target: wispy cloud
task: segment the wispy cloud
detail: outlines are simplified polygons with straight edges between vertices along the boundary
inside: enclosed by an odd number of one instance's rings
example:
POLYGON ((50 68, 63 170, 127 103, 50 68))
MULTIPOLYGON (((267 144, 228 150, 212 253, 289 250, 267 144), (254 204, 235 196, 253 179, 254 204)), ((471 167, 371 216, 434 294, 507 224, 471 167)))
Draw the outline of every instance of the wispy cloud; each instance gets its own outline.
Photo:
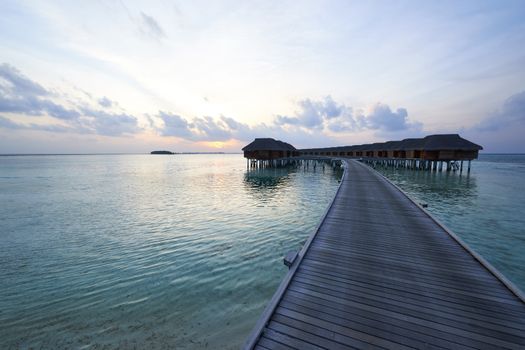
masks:
POLYGON ((141 18, 141 24, 140 28, 142 33, 146 35, 157 39, 161 39, 167 36, 164 31, 156 19, 151 16, 144 13, 145 12, 140 12, 141 18))
POLYGON ((0 128, 8 129, 13 130, 36 130, 52 132, 59 133, 71 132, 75 132, 74 128, 66 127, 61 125, 55 124, 38 124, 32 123, 28 124, 18 123, 11 120, 0 115, 0 128))
POLYGON ((105 108, 109 108, 112 107, 113 103, 110 99, 104 96, 98 100, 98 104, 103 107, 105 108))
MULTIPOLYGON (((65 132, 88 133, 112 136, 118 136, 137 133, 142 129, 138 127, 137 118, 131 115, 100 110, 80 103, 71 103, 71 106, 66 106, 61 103, 53 101, 52 98, 61 98, 57 94, 51 92, 25 76, 13 66, 3 63, 0 67, 0 112, 33 117, 41 117, 46 116, 60 120, 65 126, 58 125, 24 124, 12 121, 3 117, 0 127, 15 129, 32 129, 56 132, 65 132)), ((97 102, 108 107, 112 105, 110 100, 105 97, 97 102)))
POLYGON ((50 98, 52 94, 40 85, 24 76, 14 67, 5 63, 0 66, 0 112, 5 112, 18 113, 35 116, 40 116, 46 114, 55 118, 67 120, 79 117, 79 112, 64 107, 53 102, 50 98))
MULTIPOLYGON (((192 142, 237 140, 248 141, 256 137, 274 137, 304 145, 325 144, 342 135, 350 135, 364 131, 376 132, 383 137, 387 137, 389 133, 422 131, 422 124, 408 120, 408 112, 404 107, 393 110, 386 104, 377 103, 367 113, 336 101, 330 95, 320 99, 304 99, 297 102, 297 111, 291 115, 277 115, 270 124, 262 123, 251 125, 226 116, 211 117, 207 116, 189 118, 169 111, 160 111, 155 115, 144 114, 144 118, 149 124, 148 129, 163 137, 174 137, 192 142)), ((105 96, 97 99, 90 94, 86 95, 92 103, 71 100, 67 105, 59 101, 63 96, 52 92, 36 82, 26 77, 13 66, 2 64, 0 68, 0 111, 9 114, 0 118, 0 128, 22 130, 27 129, 65 133, 92 134, 108 136, 121 136, 137 134, 145 131, 138 123, 137 117, 121 110, 115 112, 116 102, 105 96), (15 119, 18 114, 28 117, 48 117, 39 123, 20 122, 15 119), (49 118, 57 120, 49 123, 49 118)))

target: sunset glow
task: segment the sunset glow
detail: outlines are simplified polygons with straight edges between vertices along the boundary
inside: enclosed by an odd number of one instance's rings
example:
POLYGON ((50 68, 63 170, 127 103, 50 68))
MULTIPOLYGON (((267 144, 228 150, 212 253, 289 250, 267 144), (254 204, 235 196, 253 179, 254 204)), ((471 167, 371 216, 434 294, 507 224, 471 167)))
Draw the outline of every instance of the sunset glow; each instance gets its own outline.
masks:
POLYGON ((316 1, 294 2, 156 2, 88 2, 78 3, 15 1, 3 1, 0 9, 0 153, 64 152, 144 152, 167 145, 175 151, 223 150, 236 152, 255 137, 272 137, 285 140, 299 147, 315 147, 381 141, 439 133, 458 133, 485 145, 488 152, 508 151, 525 152, 521 137, 525 132, 525 21, 525 4, 520 1, 476 1, 427 3, 401 2, 316 1))

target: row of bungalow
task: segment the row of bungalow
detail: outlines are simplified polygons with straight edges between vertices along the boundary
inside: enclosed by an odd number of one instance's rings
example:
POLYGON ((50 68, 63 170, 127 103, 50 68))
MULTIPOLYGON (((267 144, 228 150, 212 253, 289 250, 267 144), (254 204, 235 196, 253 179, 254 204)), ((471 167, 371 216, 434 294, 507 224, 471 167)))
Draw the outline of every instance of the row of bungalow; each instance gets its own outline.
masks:
POLYGON ((439 162, 440 171, 445 162, 449 171, 452 165, 457 166, 460 162, 462 168, 464 160, 468 160, 470 169, 470 161, 478 158, 478 152, 484 148, 455 134, 438 134, 419 138, 409 138, 399 141, 391 141, 379 143, 323 148, 297 149, 288 143, 270 138, 258 138, 244 148, 244 156, 248 161, 248 166, 271 166, 283 163, 283 159, 289 159, 295 157, 344 157, 359 158, 367 162, 398 166, 401 164, 406 167, 437 170, 439 162))
POLYGON ((410 138, 399 141, 390 141, 386 142, 348 146, 324 148, 302 149, 298 153, 303 156, 336 156, 343 157, 408 159, 435 160, 445 161, 460 160, 470 160, 478 158, 478 151, 483 149, 481 146, 462 138, 457 134, 440 134, 438 135, 430 135, 423 138, 410 138))

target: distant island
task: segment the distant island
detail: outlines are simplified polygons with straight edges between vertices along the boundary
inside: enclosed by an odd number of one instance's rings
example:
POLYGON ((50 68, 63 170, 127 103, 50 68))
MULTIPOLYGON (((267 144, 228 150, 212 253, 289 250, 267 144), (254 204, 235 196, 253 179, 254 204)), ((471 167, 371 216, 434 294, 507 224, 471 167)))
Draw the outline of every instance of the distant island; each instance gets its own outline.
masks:
POLYGON ((160 151, 154 151, 150 152, 150 154, 154 154, 169 155, 173 155, 174 153, 170 151, 162 150, 158 150, 160 151))
POLYGON ((178 152, 180 153, 163 150, 159 150, 157 151, 151 151, 150 154, 172 155, 177 154, 185 154, 189 155, 204 154, 227 154, 224 152, 178 152))

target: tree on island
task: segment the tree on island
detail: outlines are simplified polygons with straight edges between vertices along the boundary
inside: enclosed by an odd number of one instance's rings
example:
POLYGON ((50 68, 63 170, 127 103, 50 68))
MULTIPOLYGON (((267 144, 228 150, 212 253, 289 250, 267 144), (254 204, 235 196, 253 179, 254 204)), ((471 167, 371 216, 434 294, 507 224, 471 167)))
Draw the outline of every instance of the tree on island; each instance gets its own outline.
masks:
POLYGON ((158 151, 153 151, 149 154, 157 154, 166 155, 170 155, 174 154, 173 152, 164 150, 160 150, 158 151))

